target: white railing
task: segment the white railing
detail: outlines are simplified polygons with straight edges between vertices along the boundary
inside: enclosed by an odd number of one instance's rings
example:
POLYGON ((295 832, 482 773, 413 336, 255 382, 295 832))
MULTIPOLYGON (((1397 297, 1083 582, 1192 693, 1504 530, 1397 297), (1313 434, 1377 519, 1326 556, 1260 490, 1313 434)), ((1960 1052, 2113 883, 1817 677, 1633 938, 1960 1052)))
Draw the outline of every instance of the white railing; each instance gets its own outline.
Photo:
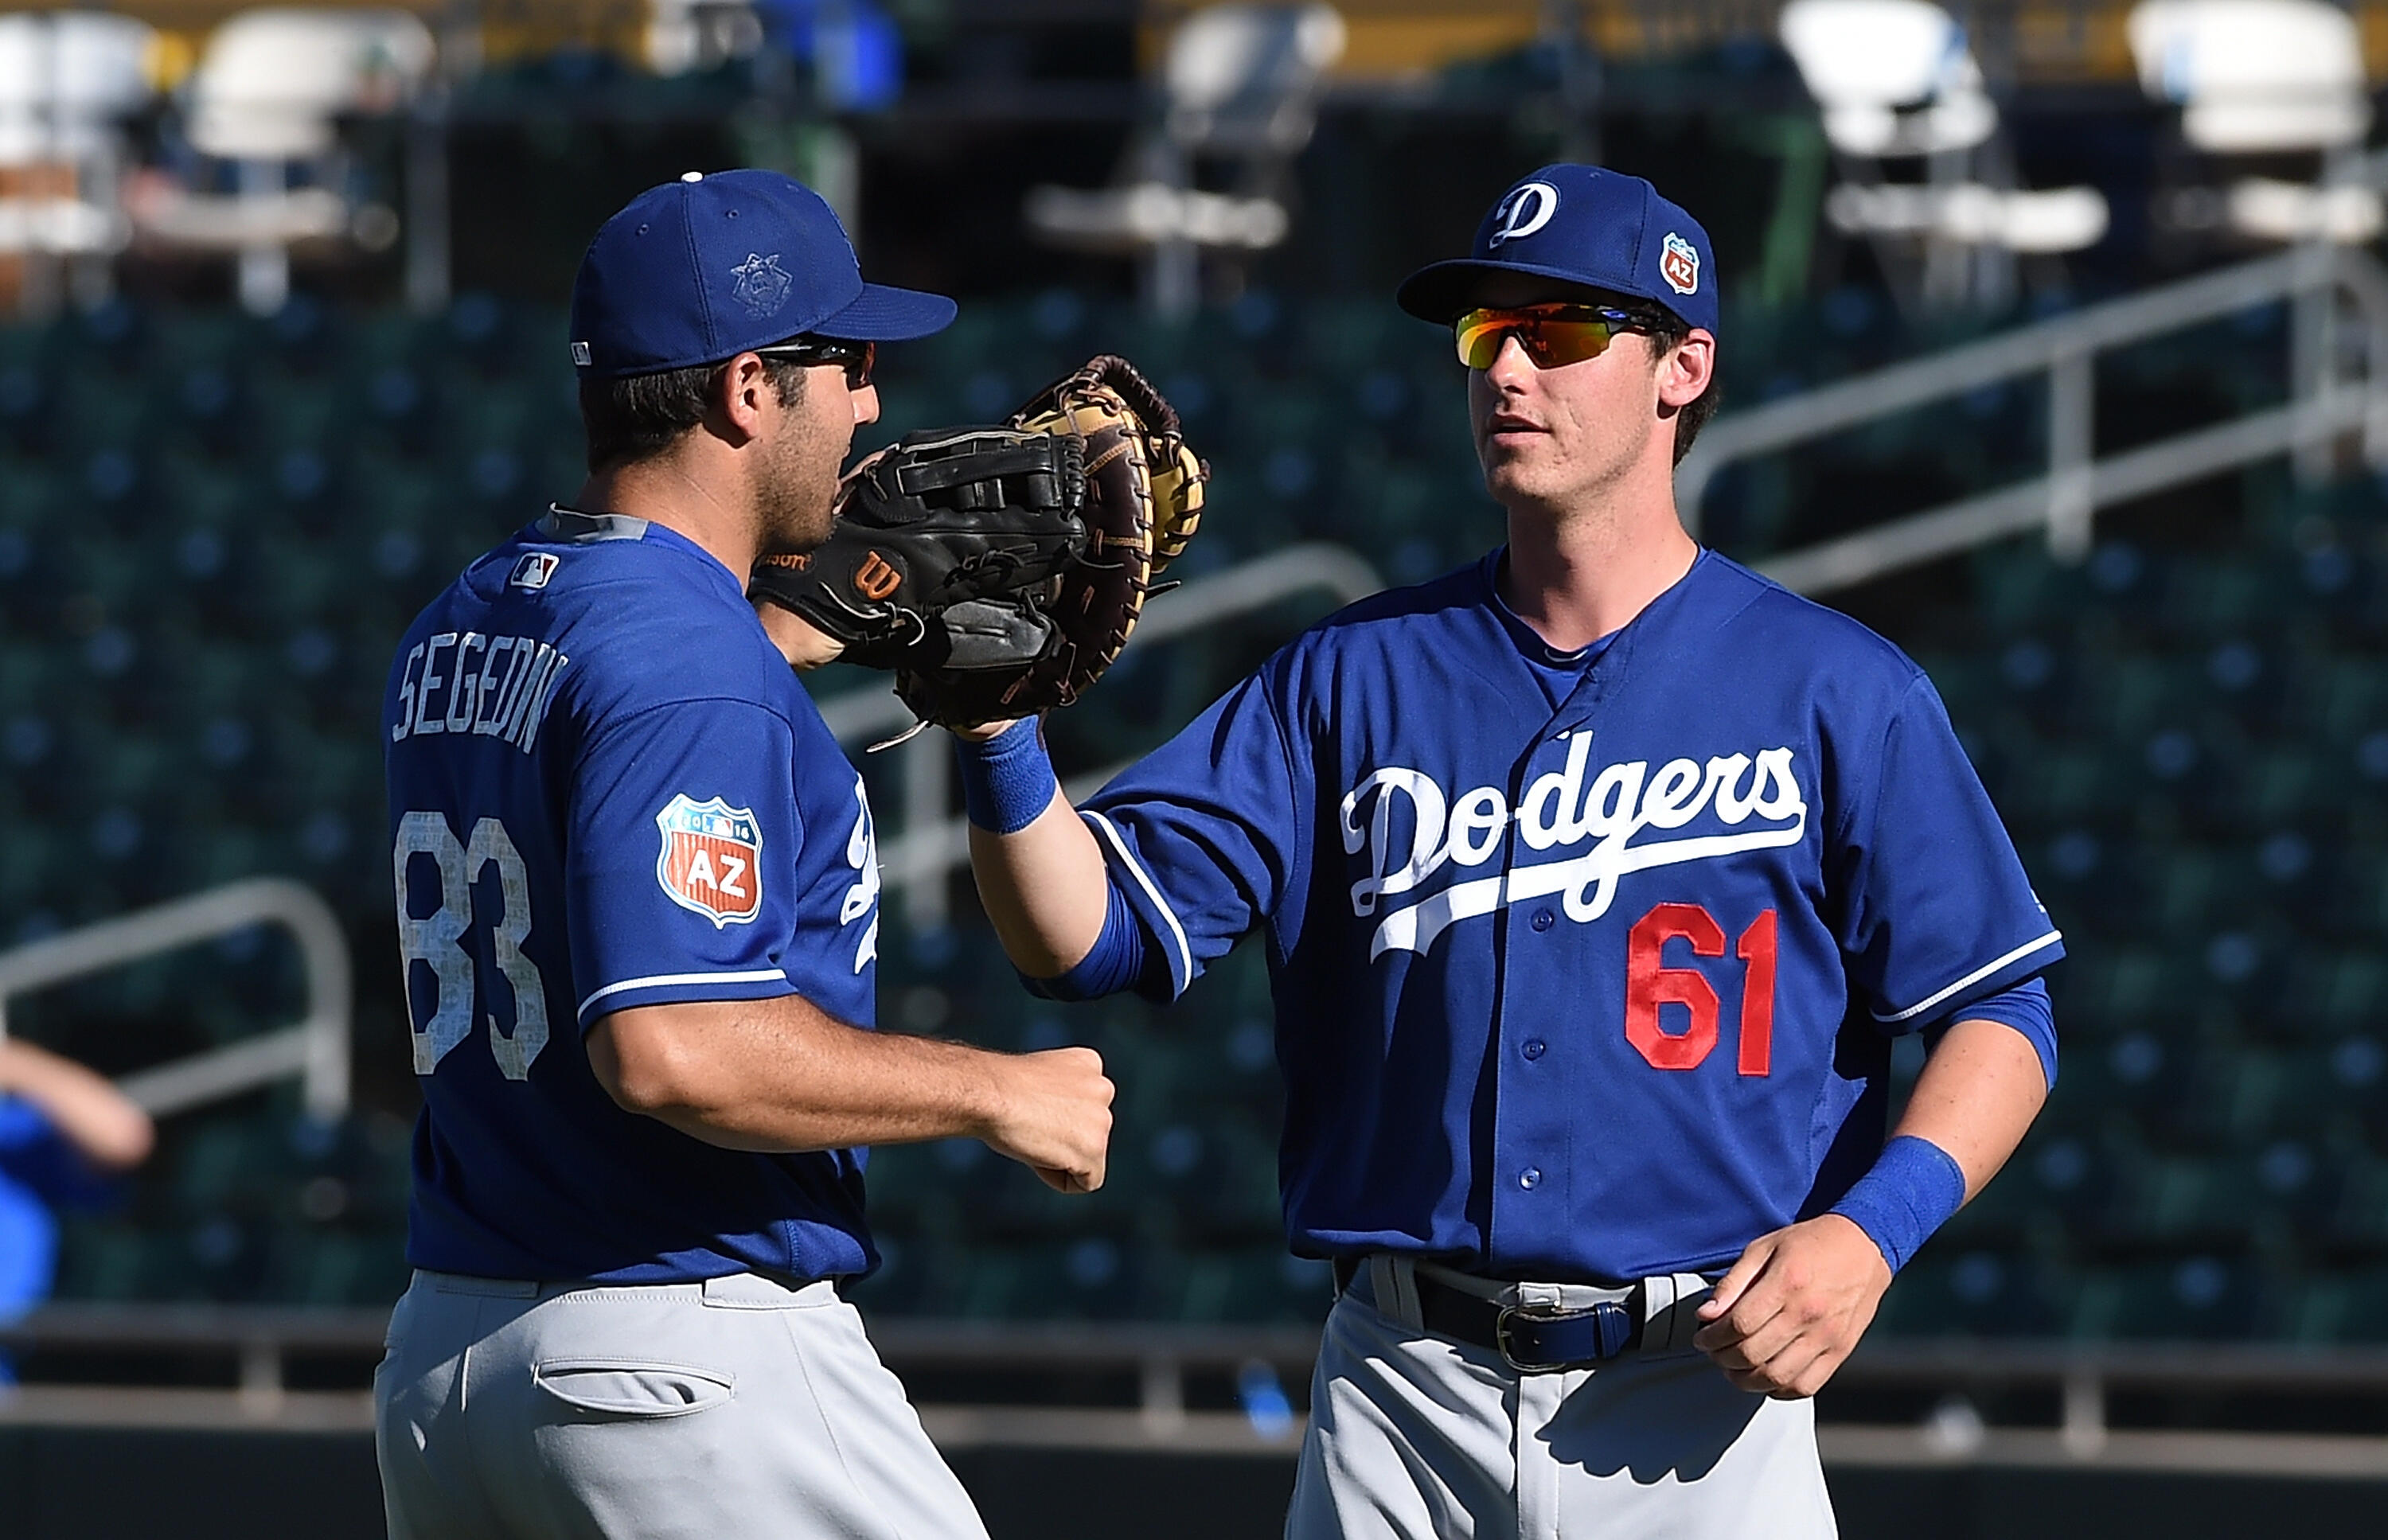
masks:
MULTIPOLYGON (((1144 648, 1197 632, 1303 593, 1323 590, 1340 606, 1381 590, 1384 582, 1376 568, 1357 553, 1337 544, 1309 543, 1292 546, 1186 584, 1146 610, 1131 645, 1144 648)), ((907 922, 915 928, 943 924, 946 916, 946 875, 968 862, 965 821, 950 815, 952 752, 942 734, 922 734, 901 747, 901 822, 881 839, 881 873, 885 889, 904 892, 907 922)), ((824 720, 841 742, 854 749, 900 732, 914 722, 912 713, 891 692, 867 688, 833 696, 821 706, 824 720)), ((1073 799, 1088 794, 1125 767, 1124 764, 1070 779, 1066 788, 1073 799)))
POLYGON ((337 1118, 348 1110, 350 1080, 351 963, 345 937, 332 910, 312 890, 294 880, 266 877, 243 881, 0 952, 0 1037, 6 1037, 6 1005, 12 998, 189 945, 270 923, 286 929, 298 945, 306 978, 307 1012, 299 1024, 125 1076, 119 1086, 153 1116, 172 1113, 295 1076, 302 1078, 305 1110, 317 1118, 337 1118))
POLYGON ((1704 432, 1677 472, 1677 499, 1687 527, 1698 535, 1704 496, 1721 469, 1984 387, 2042 375, 2048 380, 2048 446, 2044 471, 2034 478, 1772 558, 1761 569, 1794 589, 1812 594, 1846 587, 2006 536, 2044 529, 2052 554, 2071 562, 2088 553, 2095 513, 2104 508, 2288 452, 2309 478, 2326 468, 2331 441, 2355 433, 2374 469, 2388 469, 2388 271, 2365 253, 2342 247, 2303 247, 2025 326, 2013 332, 1721 418, 1704 432), (2293 302, 2289 402, 2101 459, 2093 455, 2094 361, 2099 353, 2285 299, 2293 302), (2335 304, 2344 296, 2358 322, 2365 372, 2359 380, 2344 375, 2335 304))

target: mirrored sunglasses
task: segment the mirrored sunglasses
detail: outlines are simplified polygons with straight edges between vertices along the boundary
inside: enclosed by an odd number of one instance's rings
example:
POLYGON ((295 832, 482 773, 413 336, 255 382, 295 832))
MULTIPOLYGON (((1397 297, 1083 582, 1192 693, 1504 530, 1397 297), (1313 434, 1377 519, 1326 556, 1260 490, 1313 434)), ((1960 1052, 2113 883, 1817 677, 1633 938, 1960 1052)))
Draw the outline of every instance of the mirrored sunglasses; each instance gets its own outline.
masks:
POLYGON ((1489 369, 1500 354, 1505 338, 1515 335, 1530 360, 1538 369, 1556 368, 1600 356, 1617 334, 1651 331, 1649 322, 1626 310, 1611 307, 1573 304, 1551 304, 1512 309, 1480 309, 1464 313, 1454 325, 1458 358, 1471 370, 1489 369))

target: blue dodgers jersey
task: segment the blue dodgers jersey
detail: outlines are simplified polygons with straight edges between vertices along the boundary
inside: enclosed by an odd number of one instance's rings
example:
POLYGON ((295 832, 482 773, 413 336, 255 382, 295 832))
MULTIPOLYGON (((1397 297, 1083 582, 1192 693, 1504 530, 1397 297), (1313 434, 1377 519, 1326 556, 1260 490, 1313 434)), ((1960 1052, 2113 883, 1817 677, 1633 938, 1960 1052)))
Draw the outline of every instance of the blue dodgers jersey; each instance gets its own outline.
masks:
POLYGON ((557 510, 471 565, 415 622, 398 650, 382 712, 402 966, 424 1109, 416 1130, 409 1256, 416 1267, 507 1279, 671 1281, 758 1269, 807 1278, 861 1273, 876 1264, 863 1218, 862 1151, 761 1155, 718 1148, 618 1106, 595 1079, 578 1034, 607 1013, 640 1004, 801 996, 857 1027, 872 1025, 879 887, 873 828, 862 785, 725 567, 680 535, 636 520, 557 510))
POLYGON ((1891 1034, 1921 1029, 2045 968, 2063 949, 1927 679, 1890 643, 1712 553, 1593 656, 1556 706, 1537 675, 1556 663, 1497 600, 1498 551, 1470 570, 1363 602, 1313 629, 1086 805, 1086 815, 1180 990, 1249 929, 1265 928, 1288 1099, 1280 1177, 1292 1244, 1306 1255, 1409 1252, 1503 1277, 1613 1281, 1726 1266, 1758 1235, 1828 1208, 1880 1153, 1891 1034))

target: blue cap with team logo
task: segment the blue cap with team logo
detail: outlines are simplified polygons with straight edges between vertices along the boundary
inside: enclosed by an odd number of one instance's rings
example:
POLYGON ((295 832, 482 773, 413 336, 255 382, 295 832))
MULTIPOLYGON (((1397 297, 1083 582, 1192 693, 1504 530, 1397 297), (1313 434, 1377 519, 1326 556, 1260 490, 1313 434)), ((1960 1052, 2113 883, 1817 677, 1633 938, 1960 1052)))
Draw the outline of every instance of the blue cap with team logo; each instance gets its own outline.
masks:
POLYGON ((864 283, 853 247, 835 214, 819 195, 788 177, 758 169, 707 174, 692 172, 640 195, 601 228, 582 259, 575 283, 570 326, 572 360, 584 377, 620 377, 711 363, 806 334, 854 341, 900 341, 929 335, 952 322, 957 305, 946 297, 864 283))
POLYGON ((1479 227, 1470 258, 1436 262, 1412 274, 1398 290, 1397 302, 1410 314, 1446 324, 1478 305, 1487 281, 1503 274, 1551 279, 1654 301, 1690 326, 1718 333, 1713 253, 1706 231, 1683 208, 1661 196, 1648 181, 1598 167, 1564 163, 1542 167, 1510 186, 1479 227))

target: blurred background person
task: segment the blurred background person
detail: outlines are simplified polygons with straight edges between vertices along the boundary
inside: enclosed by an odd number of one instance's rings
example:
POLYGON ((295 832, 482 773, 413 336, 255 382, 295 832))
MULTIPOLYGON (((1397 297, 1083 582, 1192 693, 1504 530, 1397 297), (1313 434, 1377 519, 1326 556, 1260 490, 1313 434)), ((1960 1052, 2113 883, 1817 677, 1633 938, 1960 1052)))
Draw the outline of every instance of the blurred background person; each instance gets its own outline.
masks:
MULTIPOLYGON (((139 1165, 154 1148, 155 1131, 148 1115, 106 1079, 71 1060, 20 1040, 0 1040, 0 1323, 18 1319, 50 1296, 59 1244, 57 1209, 102 1204, 114 1194, 117 1178, 139 1165)), ((0 1354, 0 1383, 13 1383, 13 1360, 0 1354)))

